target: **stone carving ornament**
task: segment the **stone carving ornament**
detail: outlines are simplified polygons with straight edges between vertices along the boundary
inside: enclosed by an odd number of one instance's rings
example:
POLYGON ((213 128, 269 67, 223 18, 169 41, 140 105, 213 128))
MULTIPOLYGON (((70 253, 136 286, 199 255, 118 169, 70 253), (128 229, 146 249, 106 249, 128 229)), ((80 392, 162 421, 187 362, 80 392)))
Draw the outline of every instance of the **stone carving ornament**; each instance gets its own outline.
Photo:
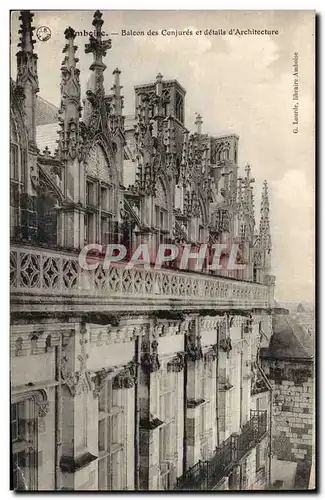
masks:
POLYGON ((40 401, 37 403, 38 409, 38 417, 44 417, 48 414, 49 410, 49 402, 47 401, 40 401))
POLYGON ((110 183, 111 181, 111 175, 108 161, 102 148, 100 145, 96 144, 96 145, 92 147, 88 155, 86 164, 86 168, 87 174, 104 181, 110 183))
POLYGON ((158 343, 155 339, 151 344, 148 341, 144 341, 142 344, 141 367, 145 373, 152 373, 158 371, 160 368, 160 363, 158 355, 158 343))
POLYGON ((98 371, 91 377, 92 384, 93 386, 93 394, 95 398, 98 397, 104 386, 107 380, 108 376, 113 370, 111 369, 102 369, 98 371))
POLYGON ((203 355, 201 343, 201 337, 200 335, 196 335, 195 328, 195 323, 193 322, 189 326, 189 332, 187 336, 187 346, 186 351, 187 359, 194 362, 202 359, 203 355))
POLYGON ((115 378, 114 376, 113 383, 113 389, 128 389, 134 387, 135 383, 136 371, 136 363, 132 360, 115 378))
POLYGON ((175 372, 177 373, 182 371, 184 367, 185 363, 185 354, 181 352, 180 352, 176 354, 176 356, 171 359, 167 364, 167 371, 170 372, 175 372))
POLYGON ((219 342, 219 349, 220 349, 228 354, 232 349, 232 345, 230 337, 226 337, 228 338, 221 339, 219 342))

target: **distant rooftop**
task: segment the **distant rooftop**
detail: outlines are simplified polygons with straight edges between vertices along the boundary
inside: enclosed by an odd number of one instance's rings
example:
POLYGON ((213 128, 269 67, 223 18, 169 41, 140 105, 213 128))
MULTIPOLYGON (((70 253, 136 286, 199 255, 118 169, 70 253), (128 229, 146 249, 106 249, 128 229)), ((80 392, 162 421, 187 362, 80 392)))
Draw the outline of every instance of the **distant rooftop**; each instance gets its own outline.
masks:
POLYGON ((36 144, 42 154, 46 146, 48 147, 52 155, 53 155, 58 146, 57 142, 56 142, 59 138, 58 134, 59 126, 58 122, 53 123, 49 123, 42 125, 36 126, 36 144))
MULTIPOLYGON (((186 93, 186 91, 184 87, 175 79, 171 80, 162 80, 162 83, 163 87, 168 85, 175 84, 182 90, 185 95, 186 93)), ((139 84, 134 86, 134 88, 135 90, 143 88, 148 88, 152 87, 156 85, 156 81, 154 81, 150 83, 139 84)))
POLYGON ((301 326, 289 315, 276 314, 278 315, 273 316, 273 333, 271 337, 269 347, 261 349, 261 357, 266 358, 279 359, 312 361, 313 355, 312 346, 304 345, 305 332, 301 326))
POLYGON ((36 106, 36 126, 46 125, 47 124, 57 122, 59 109, 57 107, 41 97, 37 95, 36 106))

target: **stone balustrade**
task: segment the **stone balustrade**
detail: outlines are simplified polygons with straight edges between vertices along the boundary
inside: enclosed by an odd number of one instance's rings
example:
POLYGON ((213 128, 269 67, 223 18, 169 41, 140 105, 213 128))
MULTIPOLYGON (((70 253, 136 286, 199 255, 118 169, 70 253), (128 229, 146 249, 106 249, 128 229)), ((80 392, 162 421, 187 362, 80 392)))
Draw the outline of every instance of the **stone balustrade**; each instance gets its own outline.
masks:
POLYGON ((108 269, 103 269, 102 261, 94 271, 85 270, 80 267, 77 254, 56 250, 51 250, 30 246, 12 245, 10 255, 10 276, 12 311, 21 310, 25 304, 26 310, 43 310, 45 304, 47 309, 61 310, 88 311, 108 311, 118 308, 125 310, 134 310, 135 305, 139 311, 172 308, 180 310, 191 309, 258 309, 269 308, 269 289, 267 285, 193 272, 170 269, 146 269, 140 266, 129 269, 124 262, 112 264, 108 269))

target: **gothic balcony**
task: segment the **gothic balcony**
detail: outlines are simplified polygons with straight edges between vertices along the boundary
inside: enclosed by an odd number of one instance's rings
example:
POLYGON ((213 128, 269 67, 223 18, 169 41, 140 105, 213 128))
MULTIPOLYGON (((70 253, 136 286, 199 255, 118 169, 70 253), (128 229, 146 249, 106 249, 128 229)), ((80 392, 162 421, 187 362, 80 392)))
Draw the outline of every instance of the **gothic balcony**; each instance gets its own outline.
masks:
POLYGON ((190 468, 181 477, 177 479, 176 490, 210 490, 215 489, 222 478, 229 474, 234 466, 238 465, 248 452, 254 448, 265 436, 267 432, 267 411, 260 411, 252 410, 250 420, 244 425, 240 434, 232 434, 221 446, 217 448, 213 457, 208 461, 200 461, 190 468))
POLYGON ((78 253, 46 249, 29 245, 11 245, 10 261, 11 307, 12 312, 44 312, 45 308, 47 312, 110 312, 115 310, 145 312, 149 310, 206 310, 213 309, 214 311, 264 309, 269 308, 269 297, 267 285, 193 272, 164 268, 160 269, 137 267, 128 270, 125 263, 112 263, 108 269, 103 269, 102 260, 96 270, 90 271, 81 268, 78 259, 78 253))

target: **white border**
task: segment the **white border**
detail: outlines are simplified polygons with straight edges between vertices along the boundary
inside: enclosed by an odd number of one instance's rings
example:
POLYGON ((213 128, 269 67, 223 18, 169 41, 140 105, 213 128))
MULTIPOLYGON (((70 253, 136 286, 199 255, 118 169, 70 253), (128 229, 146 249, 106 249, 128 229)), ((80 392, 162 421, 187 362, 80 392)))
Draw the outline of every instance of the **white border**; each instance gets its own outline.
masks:
MULTIPOLYGON (((314 10, 321 16, 323 9, 324 3, 319 0, 312 2, 305 0, 297 0, 293 2, 278 0, 260 2, 254 1, 243 2, 231 0, 224 2, 213 2, 206 0, 195 1, 166 0, 158 2, 123 0, 116 2, 100 2, 93 6, 89 1, 79 0, 59 0, 45 4, 43 0, 33 0, 32 6, 24 5, 14 6, 2 1, 0 8, 0 32, 2 53, 1 54, 2 63, 1 94, 2 98, 1 107, 1 181, 0 185, 1 221, 1 233, 0 262, 2 262, 0 281, 1 286, 0 290, 1 318, 0 350, 2 357, 0 364, 1 370, 1 410, 0 414, 1 444, 2 452, 0 456, 0 490, 3 498, 12 497, 13 493, 9 491, 9 366, 9 274, 8 270, 9 260, 9 149, 9 44, 9 9, 16 10, 24 9, 37 10, 73 10, 93 10, 97 9, 108 10, 112 9, 117 10, 127 9, 136 10, 173 10, 177 9, 188 10, 314 10)), ((319 259, 324 246, 325 222, 324 205, 320 200, 325 196, 324 175, 321 175, 322 169, 321 154, 319 154, 318 162, 319 202, 319 211, 318 215, 320 234, 319 259)), ((318 35, 319 63, 321 69, 324 62, 324 43, 320 31, 320 26, 322 18, 318 24, 319 31, 318 35)), ((319 430, 321 430, 322 413, 324 398, 318 401, 317 415, 320 420, 319 430)), ((324 99, 320 106, 316 102, 319 127, 324 106, 324 99)), ((324 369, 318 381, 319 395, 321 396, 322 389, 325 385, 324 380, 324 369)), ((318 143, 320 153, 320 147, 324 142, 324 130, 319 130, 318 143)), ((325 299, 319 294, 319 311, 325 310, 325 299)), ((323 282, 324 276, 323 270, 318 265, 318 272, 321 276, 319 288, 323 282)), ((319 448, 324 445, 323 436, 318 436, 317 440, 319 448)), ((318 482, 323 475, 324 465, 320 463, 318 482)), ((322 333, 318 326, 319 347, 323 348, 324 342, 320 342, 322 333)), ((323 352, 318 350, 318 362, 320 367, 323 352)), ((115 494, 109 493, 110 498, 121 496, 122 492, 115 494)), ((318 94, 320 94, 321 83, 318 81, 318 94)), ((167 493, 158 496, 162 498, 168 497, 167 493)), ((319 74, 319 80, 322 81, 323 74, 319 74)), ((96 494, 89 493, 94 499, 96 494)))

